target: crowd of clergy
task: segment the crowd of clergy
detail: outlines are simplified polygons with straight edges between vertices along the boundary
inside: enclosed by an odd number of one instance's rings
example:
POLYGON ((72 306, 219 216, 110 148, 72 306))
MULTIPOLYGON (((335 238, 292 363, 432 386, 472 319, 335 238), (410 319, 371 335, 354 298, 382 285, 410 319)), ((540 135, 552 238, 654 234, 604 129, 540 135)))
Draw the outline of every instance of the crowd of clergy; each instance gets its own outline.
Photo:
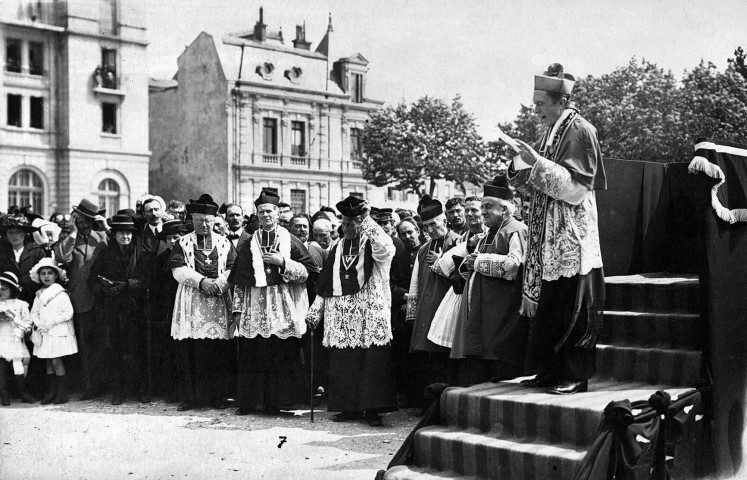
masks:
POLYGON ((550 118, 538 152, 522 142, 516 149, 530 168, 514 168, 483 185, 482 197, 454 197, 444 204, 424 194, 416 211, 375 207, 353 195, 310 216, 293 210, 271 190, 262 190, 250 216, 238 204, 218 204, 208 193, 184 203, 149 194, 139 199, 136 210, 121 210, 109 217, 92 202, 83 198, 68 215, 53 215, 49 222, 27 209, 12 209, 0 222, 0 401, 7 406, 12 396, 24 402, 65 403, 69 390, 79 390, 82 401, 109 394, 113 405, 132 398, 147 403, 155 393, 176 404, 177 411, 234 406, 236 415, 280 414, 300 405, 323 402, 335 421, 363 421, 373 426, 382 425, 381 414, 408 407, 425 408, 428 385, 467 386, 537 374, 521 384, 556 394, 585 392, 592 371, 600 288, 604 290, 593 192, 605 184, 600 152, 583 144, 574 152, 574 131, 596 133, 563 99, 574 83, 552 67, 535 82, 535 105, 550 118), (575 165, 578 155, 597 156, 575 165))

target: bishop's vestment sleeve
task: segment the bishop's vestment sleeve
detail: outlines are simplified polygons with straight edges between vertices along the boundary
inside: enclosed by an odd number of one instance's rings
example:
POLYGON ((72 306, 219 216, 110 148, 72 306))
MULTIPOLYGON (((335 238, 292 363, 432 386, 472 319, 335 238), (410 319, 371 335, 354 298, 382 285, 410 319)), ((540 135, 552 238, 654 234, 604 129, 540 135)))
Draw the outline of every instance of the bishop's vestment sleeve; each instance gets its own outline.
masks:
POLYGON ((369 215, 360 223, 361 232, 367 236, 372 246, 372 256, 375 262, 382 263, 391 262, 395 254, 395 248, 391 238, 369 215))
POLYGON ((475 260, 474 267, 475 272, 490 277, 502 278, 508 280, 516 280, 519 268, 523 261, 526 249, 526 231, 512 233, 509 238, 509 250, 507 254, 503 255, 491 253, 484 253, 478 254, 475 260))

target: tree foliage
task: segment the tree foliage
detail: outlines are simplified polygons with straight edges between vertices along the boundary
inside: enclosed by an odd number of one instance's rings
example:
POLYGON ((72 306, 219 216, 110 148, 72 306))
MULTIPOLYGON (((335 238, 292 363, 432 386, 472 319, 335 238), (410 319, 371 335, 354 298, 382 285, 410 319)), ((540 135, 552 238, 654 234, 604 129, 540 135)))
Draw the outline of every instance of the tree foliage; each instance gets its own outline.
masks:
POLYGON ((425 96, 409 106, 403 103, 385 108, 373 113, 363 132, 362 140, 366 154, 361 163, 363 177, 369 182, 377 186, 392 185, 396 188, 421 194, 426 191, 426 181, 430 182, 428 190, 432 195, 436 179, 444 179, 462 185, 466 182, 480 183, 491 174, 485 158, 485 146, 477 133, 474 117, 464 109, 459 97, 454 98, 450 104, 440 99, 425 96))
MULTIPOLYGON (((744 54, 740 48, 735 53, 736 59, 730 60, 726 72, 719 72, 713 64, 702 62, 678 80, 673 74, 644 59, 640 62, 634 58, 626 65, 608 74, 578 79, 574 91, 573 102, 585 118, 596 127, 603 152, 607 157, 666 162, 687 161, 692 157, 692 146, 698 138, 705 137, 743 143, 747 142, 747 81, 744 66, 744 54)), ((526 140, 537 140, 539 132, 530 109, 523 105, 515 121, 501 126, 510 135, 526 140)))

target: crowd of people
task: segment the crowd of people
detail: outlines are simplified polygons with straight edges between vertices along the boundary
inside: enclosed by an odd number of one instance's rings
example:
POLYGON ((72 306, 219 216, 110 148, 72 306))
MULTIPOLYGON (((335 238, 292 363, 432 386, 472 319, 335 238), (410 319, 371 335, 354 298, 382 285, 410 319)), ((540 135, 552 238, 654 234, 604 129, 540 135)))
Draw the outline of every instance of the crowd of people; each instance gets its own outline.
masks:
POLYGON ((132 397, 147 403, 154 394, 162 395, 180 411, 201 407, 227 408, 233 400, 237 415, 272 413, 324 397, 335 421, 363 420, 373 426, 382 424, 381 414, 405 407, 425 407, 426 386, 437 383, 464 386, 537 374, 522 385, 564 395, 587 390, 604 290, 594 191, 606 185, 595 130, 567 104, 574 82, 554 66, 535 80, 535 105, 548 129, 537 150, 520 141, 516 147, 526 168, 515 166, 483 186, 483 196, 455 197, 443 203, 424 194, 416 210, 376 208, 354 195, 311 215, 295 211, 271 190, 262 190, 250 215, 238 204, 218 204, 208 193, 185 203, 148 194, 139 199, 135 210, 120 210, 109 217, 92 202, 83 198, 68 215, 55 214, 47 222, 28 208, 12 208, 0 221, 0 403, 9 405, 11 393, 23 402, 66 403, 70 390, 79 390, 83 401, 109 393, 115 406, 132 397), (69 385, 69 368, 77 369, 80 385, 69 385))

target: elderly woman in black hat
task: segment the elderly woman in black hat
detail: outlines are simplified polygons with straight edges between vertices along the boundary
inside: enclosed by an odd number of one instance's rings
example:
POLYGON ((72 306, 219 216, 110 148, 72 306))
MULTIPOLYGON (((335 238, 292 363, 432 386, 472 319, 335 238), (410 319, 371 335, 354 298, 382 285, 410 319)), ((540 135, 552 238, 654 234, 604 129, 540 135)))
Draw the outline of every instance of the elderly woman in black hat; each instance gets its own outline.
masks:
POLYGON ((29 273, 32 267, 40 260, 45 257, 44 249, 34 243, 31 236, 36 230, 26 216, 21 214, 9 214, 3 218, 0 224, 0 234, 2 238, 0 242, 0 271, 11 271, 18 277, 21 288, 20 298, 30 305, 33 303, 34 293, 41 287, 30 279, 29 273))
POLYGON ((89 286, 96 298, 95 308, 97 322, 105 328, 104 340, 110 349, 110 363, 112 370, 112 405, 120 405, 132 386, 143 387, 140 383, 143 379, 142 356, 138 349, 143 332, 139 320, 138 307, 145 289, 147 266, 153 259, 151 254, 139 253, 135 247, 133 236, 137 229, 134 218, 130 215, 118 213, 112 217, 111 226, 115 241, 102 250, 94 261, 88 279, 89 286))

